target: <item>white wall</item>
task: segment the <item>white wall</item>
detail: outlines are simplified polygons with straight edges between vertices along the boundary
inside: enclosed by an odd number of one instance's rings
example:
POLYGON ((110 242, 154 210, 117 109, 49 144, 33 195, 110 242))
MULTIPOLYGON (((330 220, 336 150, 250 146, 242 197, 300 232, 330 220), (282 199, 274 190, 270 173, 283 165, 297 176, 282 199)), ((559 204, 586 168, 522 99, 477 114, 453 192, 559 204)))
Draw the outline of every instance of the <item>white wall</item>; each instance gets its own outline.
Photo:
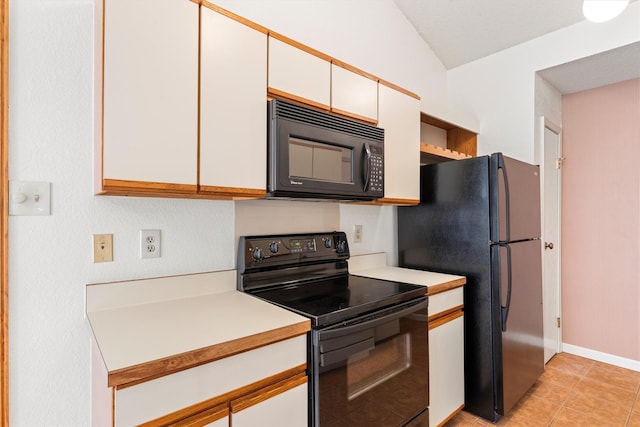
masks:
MULTIPOLYGON (((10 422, 16 426, 56 425, 81 426, 90 425, 90 336, 84 316, 84 287, 92 283, 234 268, 235 264, 235 230, 249 230, 245 214, 237 216, 234 202, 191 200, 169 200, 92 196, 93 81, 93 0, 10 0, 10 48, 9 179, 52 182, 52 215, 43 217, 10 217, 9 248, 10 422), (138 260, 138 233, 141 228, 162 229, 162 258, 151 260, 138 260), (114 233, 114 262, 93 265, 91 236, 95 233, 114 233)), ((426 97, 422 105, 446 109, 446 75, 441 64, 405 20, 391 0, 316 1, 245 1, 224 2, 246 17, 426 97)), ((339 227, 351 233, 354 224, 363 224, 363 243, 350 245, 354 254, 376 251, 395 252, 395 208, 341 205, 319 209, 329 211, 330 219, 320 218, 314 224, 333 225, 338 211, 339 227)), ((252 202, 251 207, 271 217, 275 227, 280 227, 287 218, 272 214, 266 203, 252 202)))
POLYGON ((535 75, 536 71, 629 44, 640 40, 640 2, 632 2, 622 15, 609 22, 597 24, 585 21, 500 52, 449 71, 449 87, 453 97, 466 102, 481 123, 478 140, 478 155, 501 151, 510 156, 529 162, 534 162, 535 86, 535 75))

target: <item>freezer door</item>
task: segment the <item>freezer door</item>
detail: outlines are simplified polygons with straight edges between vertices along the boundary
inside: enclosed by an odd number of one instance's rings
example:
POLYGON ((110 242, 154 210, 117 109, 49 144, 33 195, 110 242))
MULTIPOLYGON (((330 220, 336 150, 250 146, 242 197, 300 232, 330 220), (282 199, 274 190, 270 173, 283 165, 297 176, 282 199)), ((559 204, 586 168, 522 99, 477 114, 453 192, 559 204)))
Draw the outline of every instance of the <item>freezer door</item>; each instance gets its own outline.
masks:
POLYGON ((491 241, 496 242, 516 241, 526 239, 537 238, 541 236, 540 192, 539 167, 504 156, 500 153, 496 153, 491 156, 491 241))
POLYGON ((532 240, 509 244, 493 246, 492 251, 494 260, 498 257, 499 273, 496 278, 500 284, 500 304, 502 308, 502 349, 501 366, 496 367, 496 377, 497 394, 496 411, 502 415, 506 414, 537 380, 544 370, 543 326, 542 307, 541 240, 532 240))

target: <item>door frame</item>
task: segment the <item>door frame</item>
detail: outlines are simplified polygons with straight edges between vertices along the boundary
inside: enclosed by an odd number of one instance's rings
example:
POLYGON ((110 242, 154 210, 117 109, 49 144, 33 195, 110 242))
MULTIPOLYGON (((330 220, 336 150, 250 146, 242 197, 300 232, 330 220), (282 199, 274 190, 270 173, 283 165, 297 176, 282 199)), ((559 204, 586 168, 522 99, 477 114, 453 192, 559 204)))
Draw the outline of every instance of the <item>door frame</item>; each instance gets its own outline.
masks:
MULTIPOLYGON (((541 179, 541 211, 542 213, 541 234, 543 238, 549 240, 544 234, 545 226, 545 214, 544 216, 546 198, 544 181, 546 168, 545 161, 545 130, 548 129, 558 136, 558 157, 562 160, 562 128, 558 125, 544 116, 537 117, 537 144, 540 154, 538 158, 540 163, 541 179)), ((562 207, 561 203, 562 199, 562 184, 561 163, 558 171, 557 194, 557 203, 558 207, 557 214, 557 236, 553 236, 554 250, 557 265, 556 284, 554 291, 557 301, 557 312, 556 316, 561 319, 562 308, 561 289, 561 249, 562 245, 561 238, 561 229, 562 225, 561 218, 562 207)), ((562 352, 562 328, 558 326, 556 353, 562 352)), ((546 263, 544 262, 545 256, 544 239, 542 245, 543 291, 547 288, 544 283, 546 263)), ((545 344, 547 341, 547 337, 545 337, 545 344)))
POLYGON ((0 358, 0 425, 9 426, 9 359, 8 336, 8 199, 8 83, 9 73, 8 68, 9 0, 0 0, 0 166, 1 170, 0 195, 1 212, 0 217, 0 274, 0 339, 1 343, 0 358))

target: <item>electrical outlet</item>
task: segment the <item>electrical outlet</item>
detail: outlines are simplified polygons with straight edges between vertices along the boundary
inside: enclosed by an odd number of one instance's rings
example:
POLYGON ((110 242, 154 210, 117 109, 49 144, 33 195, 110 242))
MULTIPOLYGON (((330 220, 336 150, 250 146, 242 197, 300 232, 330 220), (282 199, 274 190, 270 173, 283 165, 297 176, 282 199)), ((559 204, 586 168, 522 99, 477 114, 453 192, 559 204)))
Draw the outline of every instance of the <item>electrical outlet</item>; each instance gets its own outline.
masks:
POLYGON ((361 243, 362 241, 362 225, 354 225, 354 243, 361 243))
POLYGON ((140 259, 159 258, 161 255, 161 245, 160 230, 140 230, 140 259))
POLYGON ((107 262, 113 262, 113 234, 94 234, 93 237, 93 257, 94 263, 107 262))

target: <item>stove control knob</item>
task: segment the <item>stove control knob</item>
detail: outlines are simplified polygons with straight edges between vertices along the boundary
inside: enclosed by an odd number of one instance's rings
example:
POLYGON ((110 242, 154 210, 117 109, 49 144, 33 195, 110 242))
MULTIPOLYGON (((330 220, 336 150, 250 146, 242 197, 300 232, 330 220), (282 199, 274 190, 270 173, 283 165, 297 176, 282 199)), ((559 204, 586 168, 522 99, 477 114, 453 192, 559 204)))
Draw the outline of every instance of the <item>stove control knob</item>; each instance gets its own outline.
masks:
POLYGON ((258 248, 255 248, 252 253, 252 257, 255 261, 259 261, 263 258, 262 249, 258 248))
POLYGON ((270 252, 275 254, 276 253, 279 251, 279 244, 276 242, 272 242, 271 244, 270 242, 269 248, 270 252))
POLYGON ((324 241, 324 246, 329 249, 333 248, 332 247, 332 239, 328 238, 325 240, 324 241))
POLYGON ((346 252, 347 244, 347 242, 343 240, 342 241, 338 241, 336 245, 336 250, 338 253, 342 253, 346 252))

